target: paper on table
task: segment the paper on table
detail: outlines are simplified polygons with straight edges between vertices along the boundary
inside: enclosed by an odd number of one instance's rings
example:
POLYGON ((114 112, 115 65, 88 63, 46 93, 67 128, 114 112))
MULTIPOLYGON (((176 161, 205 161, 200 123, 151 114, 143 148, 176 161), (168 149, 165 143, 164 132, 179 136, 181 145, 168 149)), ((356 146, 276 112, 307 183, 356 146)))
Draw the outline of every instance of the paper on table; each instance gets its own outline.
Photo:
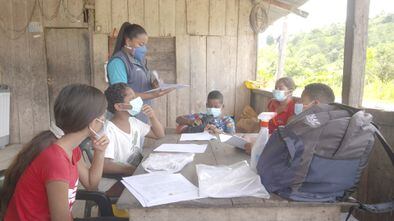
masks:
POLYGON ((143 207, 147 207, 183 201, 192 200, 200 198, 198 194, 198 188, 188 181, 185 177, 180 174, 156 173, 149 173, 151 174, 146 174, 127 177, 123 178, 122 182, 125 186, 136 198, 140 202, 143 207))
POLYGON ((233 146, 241 149, 245 149, 245 147, 244 147, 247 142, 246 140, 238 136, 234 136, 222 134, 219 135, 221 142, 223 142, 233 146))
POLYGON ((204 131, 206 132, 198 133, 185 133, 181 135, 180 141, 208 141, 213 139, 217 139, 216 136, 212 135, 208 132, 204 131))
POLYGON ((187 87, 189 87, 189 85, 181 84, 172 84, 163 83, 159 84, 159 87, 145 92, 143 93, 150 93, 162 90, 170 89, 174 88, 177 89, 181 89, 187 87))
POLYGON ((163 144, 161 145, 155 149, 154 150, 154 151, 163 152, 175 152, 194 153, 204 153, 207 147, 207 145, 205 144, 201 145, 193 144, 163 144))

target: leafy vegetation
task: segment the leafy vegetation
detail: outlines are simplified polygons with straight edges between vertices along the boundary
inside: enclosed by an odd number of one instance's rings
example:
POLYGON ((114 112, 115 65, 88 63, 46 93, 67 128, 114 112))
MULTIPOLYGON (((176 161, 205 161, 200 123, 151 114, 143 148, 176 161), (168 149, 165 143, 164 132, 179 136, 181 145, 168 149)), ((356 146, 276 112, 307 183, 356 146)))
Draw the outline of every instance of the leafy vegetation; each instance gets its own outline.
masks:
MULTIPOLYGON (((307 84, 314 82, 326 83, 332 87, 337 97, 341 98, 341 89, 343 68, 345 23, 337 23, 304 33, 300 33, 289 37, 286 53, 285 72, 287 76, 293 77, 300 90, 307 84)), ((366 73, 364 92, 364 100, 394 103, 394 14, 381 14, 369 20, 368 46, 367 50, 366 73)), ((258 79, 264 82, 267 88, 272 88, 278 61, 278 46, 272 36, 268 36, 267 43, 264 47, 259 49, 258 66, 258 79)))

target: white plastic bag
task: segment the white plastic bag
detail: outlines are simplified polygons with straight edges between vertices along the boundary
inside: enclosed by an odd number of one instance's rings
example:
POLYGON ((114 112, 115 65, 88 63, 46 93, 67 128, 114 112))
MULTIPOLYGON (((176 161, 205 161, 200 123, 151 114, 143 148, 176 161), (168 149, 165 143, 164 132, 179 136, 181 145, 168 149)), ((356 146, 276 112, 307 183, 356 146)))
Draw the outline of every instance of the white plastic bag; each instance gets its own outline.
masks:
POLYGON ((193 161, 194 157, 195 154, 191 153, 153 153, 149 155, 149 156, 142 164, 143 168, 148 172, 167 171, 165 172, 175 173, 181 171, 185 165, 193 161))
POLYGON ((199 185, 199 192, 200 196, 208 197, 221 198, 228 198, 246 196, 251 196, 268 199, 270 196, 261 182, 259 175, 252 171, 246 161, 242 161, 229 166, 213 166, 200 164, 196 166, 197 173, 199 185))

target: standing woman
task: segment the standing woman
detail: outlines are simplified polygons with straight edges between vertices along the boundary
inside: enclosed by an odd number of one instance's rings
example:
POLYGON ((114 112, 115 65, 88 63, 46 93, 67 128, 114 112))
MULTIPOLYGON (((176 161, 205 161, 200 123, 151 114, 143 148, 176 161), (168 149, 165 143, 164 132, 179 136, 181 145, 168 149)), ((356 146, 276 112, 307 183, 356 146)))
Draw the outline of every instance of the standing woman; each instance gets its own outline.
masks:
POLYGON ((107 105, 105 96, 101 91, 91 86, 78 84, 66 86, 62 89, 55 102, 54 111, 56 126, 52 125, 50 130, 44 131, 37 135, 28 143, 22 149, 6 171, 3 188, 0 196, 1 200, 0 209, 0 220, 9 221, 21 221, 34 220, 47 221, 51 220, 64 221, 72 221, 71 209, 75 199, 79 180, 86 189, 93 190, 97 188, 102 175, 104 159, 104 153, 108 143, 108 138, 102 133, 104 125, 104 116, 107 105), (78 146, 87 136, 93 140, 94 158, 89 169, 81 157, 81 151, 78 146))
MULTIPOLYGON (((137 97, 141 97, 145 104, 151 105, 151 100, 164 95, 172 91, 172 89, 153 92, 151 93, 143 93, 145 92, 158 87, 158 82, 156 78, 149 70, 146 65, 145 56, 147 50, 146 45, 148 40, 148 36, 144 28, 137 24, 131 24, 125 21, 122 25, 118 34, 113 54, 107 65, 107 72, 110 85, 118 83, 125 83, 135 91, 137 97)), ((148 117, 141 113, 135 117, 148 124, 148 117)))

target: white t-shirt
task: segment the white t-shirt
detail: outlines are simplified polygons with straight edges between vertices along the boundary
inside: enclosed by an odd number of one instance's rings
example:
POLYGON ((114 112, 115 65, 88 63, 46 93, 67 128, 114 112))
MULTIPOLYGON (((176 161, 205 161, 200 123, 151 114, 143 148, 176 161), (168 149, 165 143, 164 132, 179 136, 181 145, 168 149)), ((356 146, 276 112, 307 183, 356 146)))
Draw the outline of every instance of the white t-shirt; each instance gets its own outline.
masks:
POLYGON ((126 133, 120 129, 113 123, 109 121, 105 131, 109 139, 109 143, 105 151, 105 158, 109 158, 114 160, 118 162, 127 163, 129 157, 136 151, 142 152, 141 141, 141 137, 145 137, 150 131, 150 126, 137 119, 131 116, 129 119, 131 129, 130 134, 126 133))

